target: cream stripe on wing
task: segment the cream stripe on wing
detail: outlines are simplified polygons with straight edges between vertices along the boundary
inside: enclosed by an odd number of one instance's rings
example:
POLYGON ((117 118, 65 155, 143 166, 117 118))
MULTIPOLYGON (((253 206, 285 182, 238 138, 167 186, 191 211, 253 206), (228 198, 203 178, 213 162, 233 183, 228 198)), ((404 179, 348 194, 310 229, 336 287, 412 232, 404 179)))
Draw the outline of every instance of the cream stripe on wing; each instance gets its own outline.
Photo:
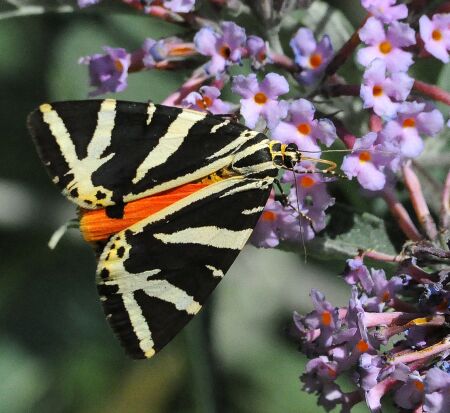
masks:
POLYGON ((147 108, 147 118, 146 123, 148 126, 151 122, 153 117, 153 115, 156 109, 155 103, 154 105, 152 102, 149 102, 147 108))
POLYGON ((58 113, 54 110, 50 104, 42 104, 39 108, 43 116, 44 122, 48 125, 51 132, 54 138, 60 149, 62 155, 66 161, 70 169, 77 163, 78 159, 74 145, 62 119, 59 117, 58 113))
POLYGON ((242 249, 253 230, 253 228, 239 231, 235 231, 214 226, 205 226, 203 227, 197 227, 187 228, 170 234, 166 233, 162 233, 154 234, 154 237, 166 244, 196 244, 205 245, 217 248, 234 249, 242 249))
POLYGON ((217 277, 222 278, 224 277, 224 274, 222 270, 215 267, 211 265, 206 265, 206 268, 210 270, 211 270, 213 277, 217 277))
POLYGON ((91 140, 87 148, 88 157, 96 158, 99 159, 105 150, 111 143, 111 136, 113 128, 114 128, 116 112, 116 100, 112 99, 105 99, 102 103, 99 111, 96 128, 91 140))
POLYGON ((215 153, 205 159, 210 160, 221 156, 228 153, 234 149, 237 148, 248 140, 253 138, 260 132, 252 131, 244 131, 235 139, 230 143, 215 153))
POLYGON ((264 206, 259 206, 261 207, 257 207, 250 209, 243 210, 242 213, 244 215, 252 215, 263 211, 264 210, 264 206))
POLYGON ((157 145, 147 156, 137 169, 136 174, 132 181, 135 184, 145 177, 145 176, 149 170, 166 162, 169 157, 178 150, 185 139, 191 127, 205 118, 207 114, 193 111, 187 111, 185 110, 180 113, 170 125, 165 135, 160 138, 157 145))

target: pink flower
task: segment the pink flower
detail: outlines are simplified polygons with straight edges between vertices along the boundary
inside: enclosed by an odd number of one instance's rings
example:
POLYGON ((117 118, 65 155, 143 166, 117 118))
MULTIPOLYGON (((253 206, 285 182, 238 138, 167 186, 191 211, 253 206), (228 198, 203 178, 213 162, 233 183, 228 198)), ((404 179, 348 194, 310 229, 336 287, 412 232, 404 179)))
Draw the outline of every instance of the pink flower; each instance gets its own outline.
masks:
POLYGON ((260 116, 265 119, 269 128, 274 128, 280 119, 287 115, 287 103, 278 101, 279 96, 288 92, 289 88, 287 80, 282 76, 275 73, 268 73, 265 77, 263 81, 259 84, 256 74, 252 73, 247 76, 239 75, 233 78, 232 91, 243 97, 240 101, 241 105, 241 115, 244 117, 246 126, 250 128, 254 128, 260 116))
POLYGON ((445 63, 449 63, 450 37, 450 14, 434 14, 431 21, 425 14, 419 19, 420 35, 428 52, 435 57, 445 63))
POLYGON ((350 178, 356 177, 363 188, 373 191, 380 190, 384 187, 386 180, 385 175, 381 172, 386 164, 386 161, 382 155, 377 152, 378 146, 374 144, 377 138, 377 133, 371 132, 355 142, 352 153, 344 158, 341 168, 344 173, 350 178))
POLYGON ((300 28, 290 42, 290 45, 294 52, 295 58, 295 62, 303 69, 299 76, 299 80, 306 84, 310 84, 316 81, 320 76, 333 56, 333 47, 330 39, 328 35, 323 36, 321 40, 317 42, 312 31, 307 28, 300 28))
POLYGON ((378 58, 385 62, 387 70, 391 72, 406 71, 413 63, 412 54, 401 49, 401 48, 415 44, 415 32, 410 26, 404 23, 393 22, 385 32, 383 25, 378 19, 372 17, 367 20, 365 25, 360 29, 359 34, 361 40, 369 46, 359 50, 357 54, 357 62, 366 67, 378 58))
POLYGON ((412 158, 416 157, 422 152, 424 144, 420 135, 434 136, 442 130, 444 122, 443 116, 437 109, 426 107, 426 103, 412 102, 404 102, 399 107, 397 117, 386 124, 381 133, 383 143, 388 142, 399 148, 401 155, 405 157, 412 158))
POLYGON ((306 156, 320 157, 321 148, 317 145, 319 140, 327 146, 331 145, 337 137, 335 128, 332 122, 327 119, 314 119, 315 109, 311 102, 305 99, 299 99, 294 101, 290 104, 288 118, 280 122, 273 131, 273 137, 285 143, 295 143, 300 151, 314 152, 306 156))
POLYGON ((384 23, 390 23, 394 21, 403 19, 408 16, 408 11, 407 6, 403 4, 395 5, 396 0, 362 0, 361 3, 363 7, 375 17, 380 20, 384 23))
POLYGON ((183 101, 182 105, 186 107, 201 111, 207 111, 213 114, 226 114, 230 113, 231 109, 231 104, 222 100, 218 98, 220 95, 220 90, 215 87, 209 86, 202 86, 199 90, 199 92, 193 92, 189 93, 183 101))
POLYGON ((206 64, 205 69, 209 74, 217 75, 225 71, 228 66, 240 62, 242 54, 242 49, 245 44, 246 37, 244 29, 232 22, 223 22, 221 25, 222 34, 215 32, 211 27, 205 27, 199 30, 195 36, 194 41, 196 48, 199 53, 207 56, 211 56, 211 60, 206 64))
POLYGON ((364 108, 372 108, 377 115, 392 118, 396 115, 398 108, 398 102, 402 102, 406 99, 410 92, 414 82, 412 78, 405 73, 401 72, 392 73, 390 77, 386 77, 386 63, 380 59, 375 59, 364 73, 363 85, 361 86, 360 95, 364 103, 364 108))

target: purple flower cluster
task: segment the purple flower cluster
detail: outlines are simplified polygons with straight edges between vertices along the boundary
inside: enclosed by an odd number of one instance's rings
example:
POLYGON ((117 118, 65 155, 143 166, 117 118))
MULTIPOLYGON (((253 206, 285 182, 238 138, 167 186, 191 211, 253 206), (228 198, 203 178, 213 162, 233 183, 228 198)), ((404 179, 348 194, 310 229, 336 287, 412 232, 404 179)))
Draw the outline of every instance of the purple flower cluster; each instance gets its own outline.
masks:
POLYGON ((290 102, 277 100, 279 96, 289 91, 288 83, 284 77, 275 73, 268 73, 260 83, 255 74, 244 76, 240 75, 235 77, 232 84, 232 91, 243 97, 240 101, 242 115, 248 127, 253 128, 263 123, 270 129, 273 137, 286 144, 295 143, 301 151, 309 154, 311 159, 300 163, 296 169, 296 173, 286 172, 281 181, 292 184, 287 199, 291 208, 287 208, 272 198, 267 205, 256 227, 252 237, 252 242, 256 245, 263 247, 273 247, 279 244, 280 240, 296 241, 301 240, 310 240, 325 227, 325 210, 334 204, 334 199, 330 197, 326 189, 327 178, 317 174, 311 174, 315 169, 315 159, 319 159, 321 154, 320 143, 330 146, 337 137, 335 128, 332 122, 326 119, 315 119, 315 109, 311 102, 304 99, 300 99, 290 102))
POLYGON ((268 57, 268 48, 266 42, 258 36, 246 36, 245 29, 232 22, 221 22, 220 32, 215 31, 212 27, 204 27, 197 32, 194 38, 195 47, 200 54, 211 58, 204 66, 205 71, 209 74, 218 77, 222 76, 229 66, 241 63, 243 57, 250 57, 254 69, 259 69, 270 60, 268 57))
POLYGON ((96 89, 90 92, 90 96, 94 96, 110 92, 120 92, 126 89, 129 72, 158 67, 158 65, 167 66, 172 62, 176 62, 196 52, 192 43, 186 43, 181 39, 174 37, 169 37, 164 39, 158 40, 147 38, 143 43, 142 47, 131 53, 122 48, 104 47, 105 54, 96 54, 80 58, 79 63, 88 65, 89 69, 90 85, 96 89))
POLYGON ((392 278, 387 279, 384 270, 369 269, 364 265, 362 256, 349 260, 343 277, 352 287, 352 294, 347 307, 336 308, 316 289, 310 293, 315 310, 305 316, 294 313, 295 332, 301 343, 302 352, 311 358, 301 379, 305 390, 318 395, 318 403, 328 411, 339 405, 346 413, 357 403, 365 401, 372 412, 381 412, 381 398, 391 393, 397 406, 408 411, 435 413, 444 413, 450 411, 450 334, 446 320, 450 313, 449 307, 450 297, 448 270, 428 273, 417 265, 414 259, 403 261, 392 278), (350 378, 355 385, 355 389, 344 393, 337 381, 342 375, 350 378))
MULTIPOLYGON (((404 159, 418 157, 424 148, 422 137, 436 135, 442 130, 444 122, 442 114, 430 104, 413 100, 409 98, 415 80, 406 73, 413 63, 413 56, 411 52, 404 49, 416 43, 414 30, 407 24, 397 21, 407 17, 408 11, 405 4, 395 5, 395 0, 362 0, 362 5, 374 16, 369 18, 359 32, 360 39, 366 46, 359 50, 356 57, 357 61, 366 68, 360 92, 364 108, 370 109, 384 121, 381 131, 377 134, 373 133, 362 138, 353 148, 354 152, 343 159, 342 169, 349 178, 356 177, 363 188, 374 191, 384 189, 387 171, 397 172, 404 159)), ((435 15, 432 20, 422 15, 420 33, 427 49, 443 58, 448 48, 448 15, 435 15), (439 40, 433 40, 433 30, 437 31, 434 36, 439 40)))
POLYGON ((290 183, 291 187, 287 196, 288 203, 292 207, 286 208, 272 195, 256 226, 250 241, 256 246, 268 248, 277 246, 282 241, 301 242, 310 240, 326 226, 325 217, 325 210, 334 204, 334 199, 328 194, 326 186, 327 178, 319 174, 307 174, 287 172, 283 178, 283 182, 290 183))

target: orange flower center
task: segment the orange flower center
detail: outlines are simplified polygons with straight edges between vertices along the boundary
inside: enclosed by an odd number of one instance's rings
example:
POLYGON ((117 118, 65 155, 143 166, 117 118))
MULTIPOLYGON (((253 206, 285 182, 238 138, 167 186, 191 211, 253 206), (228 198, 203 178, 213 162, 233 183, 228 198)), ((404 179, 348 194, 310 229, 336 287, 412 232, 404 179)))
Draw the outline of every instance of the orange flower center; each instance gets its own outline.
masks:
POLYGON ((415 127, 416 122, 414 118, 408 118, 404 120, 402 126, 404 127, 402 128, 415 127))
POLYGON ((332 316, 330 312, 326 311, 324 311, 321 316, 321 320, 323 325, 325 326, 329 326, 331 324, 332 320, 332 316))
POLYGON ((114 66, 117 71, 117 72, 122 73, 124 69, 123 65, 120 60, 116 59, 115 61, 114 59, 114 66))
POLYGON ((414 386, 415 386, 417 390, 423 392, 424 390, 424 383, 418 380, 415 380, 414 382, 414 386))
POLYGON ((310 176, 305 175, 300 178, 299 181, 300 186, 304 188, 309 188, 313 186, 316 182, 315 179, 310 176))
POLYGON ((327 369, 328 376, 333 379, 336 378, 337 374, 336 370, 331 368, 331 367, 328 366, 327 369))
POLYGON ((366 151, 364 151, 359 154, 359 159, 361 163, 363 163, 367 162, 371 160, 371 156, 370 152, 366 151))
POLYGON ((207 96, 203 96, 203 98, 201 99, 197 99, 196 102, 197 106, 204 110, 206 110, 212 104, 212 100, 211 98, 207 96))
POLYGON ((392 46, 390 42, 388 41, 384 41, 379 44, 379 51, 380 49, 381 53, 386 54, 390 53, 392 49, 392 46))
POLYGON ((378 97, 382 95, 383 94, 383 90, 382 86, 378 85, 374 85, 376 86, 373 86, 373 96, 378 97))
POLYGON ((441 41, 443 36, 442 35, 441 31, 436 29, 434 31, 433 29, 432 36, 433 40, 437 41, 441 41))
POLYGON ((257 56, 257 60, 261 61, 262 62, 266 59, 266 55, 265 51, 260 51, 262 52, 259 52, 257 56))
POLYGON ((229 58, 231 54, 231 50, 229 46, 227 45, 222 45, 222 46, 219 51, 219 54, 226 59, 228 59, 229 58))
POLYGON ((262 105, 266 103, 268 99, 267 97, 264 93, 260 92, 257 92, 254 97, 254 101, 258 104, 262 105))
POLYGON ((386 303, 387 302, 390 300, 390 296, 389 291, 388 293, 387 291, 383 293, 382 297, 382 301, 386 303))
POLYGON ((309 61, 311 68, 315 69, 319 67, 322 63, 323 59, 322 60, 322 55, 318 53, 313 53, 315 54, 310 55, 309 61))
POLYGON ((368 351, 369 347, 368 343, 362 339, 356 344, 356 346, 357 350, 361 353, 366 353, 364 352, 368 351))
POLYGON ((311 131, 311 128, 309 124, 307 123, 302 123, 298 125, 297 124, 297 129, 300 134, 305 135, 309 135, 311 131))
POLYGON ((270 211, 264 211, 262 214, 262 220, 267 221, 268 221, 272 222, 276 220, 276 214, 274 212, 270 211))

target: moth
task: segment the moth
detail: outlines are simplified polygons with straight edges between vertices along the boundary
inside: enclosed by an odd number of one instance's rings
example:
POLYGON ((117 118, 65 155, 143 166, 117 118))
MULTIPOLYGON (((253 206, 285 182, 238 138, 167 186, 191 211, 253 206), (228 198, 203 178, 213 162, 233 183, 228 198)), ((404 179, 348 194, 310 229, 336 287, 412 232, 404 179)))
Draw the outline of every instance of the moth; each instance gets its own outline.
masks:
POLYGON ((304 158, 293 143, 288 145, 267 138, 264 134, 250 129, 227 117, 150 103, 138 103, 107 99, 101 100, 72 101, 44 104, 29 115, 28 126, 40 157, 52 179, 66 197, 79 207, 79 226, 84 239, 94 247, 98 263, 96 277, 98 292, 107 319, 128 354, 135 358, 150 358, 170 341, 201 308, 207 298, 225 274, 247 241, 263 210, 280 168, 291 169, 304 158))

